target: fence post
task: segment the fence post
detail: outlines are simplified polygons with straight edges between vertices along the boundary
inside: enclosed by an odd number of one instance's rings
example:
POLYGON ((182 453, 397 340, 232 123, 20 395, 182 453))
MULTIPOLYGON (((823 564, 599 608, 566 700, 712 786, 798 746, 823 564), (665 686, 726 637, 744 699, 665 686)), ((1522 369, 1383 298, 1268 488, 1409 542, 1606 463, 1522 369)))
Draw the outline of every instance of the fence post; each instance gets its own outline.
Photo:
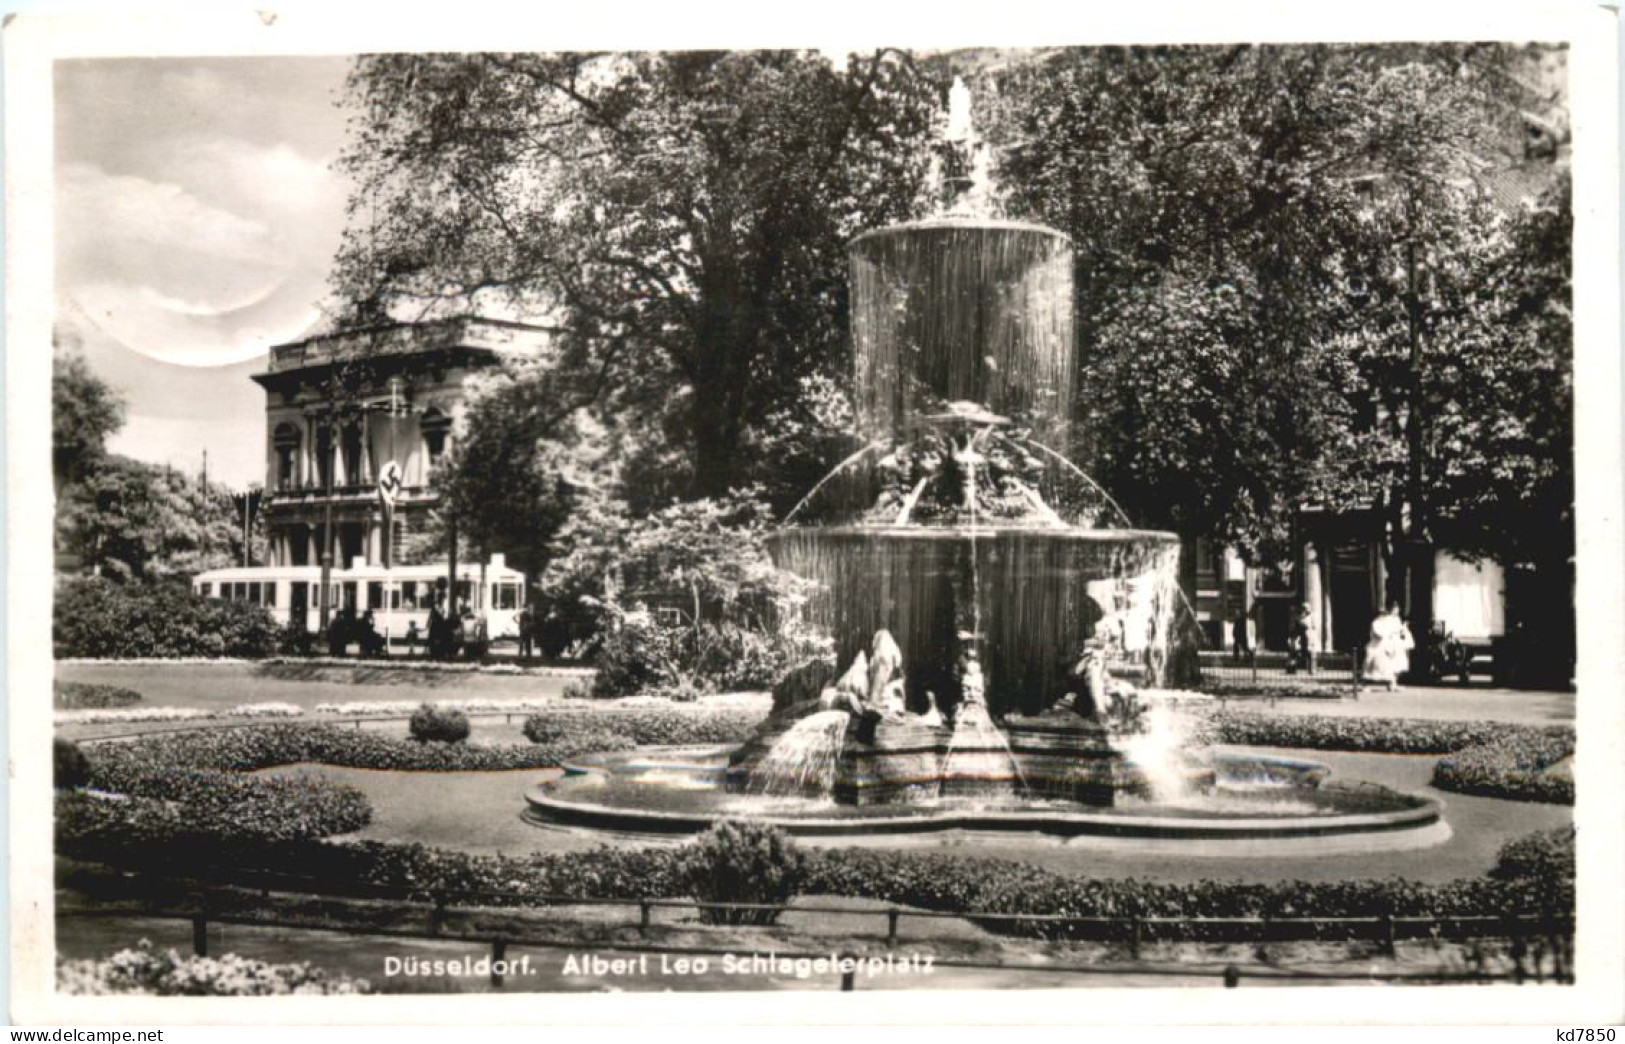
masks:
POLYGON ((446 910, 447 901, 444 892, 437 890, 432 893, 433 905, 430 928, 434 934, 440 934, 446 910))
POLYGON ((1385 955, 1393 958, 1396 954, 1396 933, 1394 919, 1391 913, 1384 913, 1381 918, 1381 952, 1385 955))
POLYGON ((192 942, 194 954, 199 957, 208 957, 207 921, 205 915, 199 914, 192 918, 192 942))
POLYGON ((1223 972, 1223 982, 1225 988, 1236 988, 1239 984, 1241 976, 1240 970, 1235 964, 1226 966, 1223 972))
POLYGON ((1360 647, 1353 647, 1350 652, 1353 697, 1357 702, 1360 698, 1363 679, 1363 665, 1360 647))
POLYGON ((1251 670, 1251 680, 1253 685, 1256 686, 1259 679, 1258 656, 1256 647, 1249 650, 1249 658, 1251 670))
POLYGON ((852 953, 844 953, 840 955, 843 966, 840 990, 844 992, 852 992, 855 988, 855 980, 856 958, 852 953))
POLYGON ((1133 959, 1139 959, 1141 953, 1142 931, 1142 924, 1138 914, 1130 917, 1130 954, 1133 959))
POLYGON ((886 912, 888 920, 888 929, 887 940, 888 946, 895 946, 898 941, 898 927, 900 914, 899 910, 894 907, 888 909, 886 912))
POLYGON ((646 936, 649 932, 651 923, 651 905, 648 899, 639 899, 640 916, 639 933, 646 936))
POLYGON ((504 975, 502 967, 506 960, 507 944, 506 940, 493 940, 492 945, 492 962, 490 974, 491 985, 496 988, 502 988, 504 984, 504 975))

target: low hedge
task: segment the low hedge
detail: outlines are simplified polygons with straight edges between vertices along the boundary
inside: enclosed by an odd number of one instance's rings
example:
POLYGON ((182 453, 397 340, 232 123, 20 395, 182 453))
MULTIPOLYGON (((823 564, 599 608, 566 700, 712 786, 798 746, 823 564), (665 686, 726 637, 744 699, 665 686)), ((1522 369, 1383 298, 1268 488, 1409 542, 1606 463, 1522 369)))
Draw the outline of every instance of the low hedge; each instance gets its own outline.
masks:
POLYGON ((763 711, 737 707, 699 708, 692 705, 677 707, 655 704, 619 705, 607 704, 587 709, 562 708, 544 710, 527 717, 523 733, 534 742, 555 742, 595 731, 625 737, 633 745, 702 745, 738 743, 749 737, 764 718, 763 711))
POLYGON ((1573 735, 1572 726, 1534 726, 1497 722, 1378 718, 1324 715, 1273 714, 1245 711, 1224 710, 1212 713, 1205 727, 1212 741, 1227 744, 1397 754, 1445 754, 1510 738, 1521 740, 1531 737, 1573 735))
POLYGON ((1549 773, 1545 769, 1575 752, 1575 732, 1571 725, 1538 726, 1496 722, 1365 718, 1307 715, 1282 715, 1220 710, 1198 726, 1205 741, 1230 744, 1381 753, 1447 755, 1434 766, 1432 784, 1442 790, 1514 800, 1570 804, 1574 803, 1573 779, 1549 773))
POLYGON ((509 744, 500 745, 420 743, 407 738, 327 724, 286 724, 248 726, 142 737, 127 742, 98 744, 92 750, 94 776, 116 790, 122 774, 144 774, 147 766, 158 765, 171 769, 201 768, 240 772, 306 762, 367 769, 418 771, 484 771, 554 767, 563 758, 602 748, 567 738, 545 745, 509 744))
MULTIPOLYGON (((1284 881, 1265 884, 1210 880, 1182 884, 1076 877, 1002 859, 862 848, 799 850, 781 840, 796 858, 774 862, 789 869, 774 895, 819 894, 867 898, 935 911, 1062 915, 1080 918, 1177 917, 1426 917, 1535 915, 1573 916, 1573 846, 1552 833, 1508 844, 1494 870, 1483 876, 1435 884, 1395 879, 1324 882, 1284 881)), ((78 835, 58 839, 66 854, 159 872, 193 875, 209 870, 227 880, 233 868, 307 875, 332 894, 365 894, 376 888, 410 899, 516 906, 539 905, 542 895, 621 899, 723 896, 696 886, 696 871, 709 866, 697 845, 508 856, 474 854, 399 843, 262 842, 248 837, 209 846, 188 833, 171 838, 78 835)), ((1092 926, 987 920, 982 927, 1003 934, 1055 939, 1097 931, 1092 926)), ((65 805, 76 795, 58 796, 59 825, 65 805)))
POLYGON ((57 710, 103 710, 127 708, 141 702, 143 698, 139 692, 119 686, 67 681, 53 681, 53 708, 57 710))
POLYGON ((183 785, 150 788, 180 797, 80 791, 59 792, 55 808, 58 850, 64 854, 174 847, 179 852, 210 849, 245 841, 306 841, 361 829, 371 820, 371 807, 364 795, 355 788, 315 778, 235 779, 226 774, 194 774, 183 785))
POLYGON ((1548 767, 1574 754, 1574 736, 1572 731, 1567 734, 1527 734, 1506 736, 1491 742, 1467 747, 1442 758, 1435 765, 1431 783, 1438 788, 1455 792, 1508 799, 1573 805, 1575 789, 1572 777, 1548 772, 1548 767))

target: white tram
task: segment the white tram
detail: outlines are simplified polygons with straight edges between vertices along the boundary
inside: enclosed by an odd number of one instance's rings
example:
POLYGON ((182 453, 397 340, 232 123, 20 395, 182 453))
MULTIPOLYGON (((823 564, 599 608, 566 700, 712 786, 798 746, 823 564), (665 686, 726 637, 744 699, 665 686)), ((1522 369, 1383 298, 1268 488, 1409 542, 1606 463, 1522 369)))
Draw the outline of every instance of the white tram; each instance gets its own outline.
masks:
MULTIPOLYGON (((349 569, 334 568, 330 575, 330 605, 334 614, 346 607, 358 617, 371 609, 376 630, 399 644, 415 622, 420 640, 426 638, 429 612, 438 591, 443 591, 448 575, 447 563, 391 567, 368 565, 359 557, 349 569)), ((245 601, 264 607, 281 624, 299 621, 311 632, 319 631, 321 567, 308 565, 212 569, 194 576, 191 587, 196 594, 231 601, 245 601)), ((491 640, 518 638, 517 616, 525 601, 525 574, 506 566, 503 555, 493 555, 489 563, 458 563, 456 600, 484 616, 491 640)))

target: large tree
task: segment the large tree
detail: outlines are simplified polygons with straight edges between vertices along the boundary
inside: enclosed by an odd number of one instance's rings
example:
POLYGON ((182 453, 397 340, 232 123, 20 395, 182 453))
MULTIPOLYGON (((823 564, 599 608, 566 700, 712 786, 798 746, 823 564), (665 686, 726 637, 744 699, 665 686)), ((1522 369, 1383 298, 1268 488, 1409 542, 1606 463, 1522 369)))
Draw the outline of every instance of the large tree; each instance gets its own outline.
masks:
POLYGON ((78 481, 103 458, 107 439, 123 425, 125 404, 116 391, 93 372, 75 343, 54 341, 52 392, 53 471, 59 495, 65 495, 69 486, 78 481))
POLYGON ((1503 121, 1518 109, 1517 52, 1503 47, 1419 46, 1387 47, 1239 47, 1076 50, 1006 74, 986 96, 1013 208, 1069 231, 1077 251, 1082 457, 1121 498, 1137 520, 1239 547, 1253 561, 1269 561, 1288 545, 1297 507, 1378 505, 1387 519, 1385 550, 1400 589, 1414 560, 1440 546, 1505 558, 1525 539, 1501 509, 1530 498, 1562 502, 1564 473, 1561 355, 1568 343, 1548 315, 1541 338, 1511 332, 1506 301, 1543 315, 1564 296, 1565 247, 1547 235, 1546 267, 1513 264, 1509 229, 1476 182, 1500 147, 1503 121), (1524 468, 1504 451, 1533 424, 1539 462, 1524 468), (1554 376, 1516 402, 1517 373, 1528 364, 1554 376), (1524 273, 1525 293, 1509 289, 1513 268, 1524 273))
POLYGON ((357 60, 345 94, 355 128, 342 163, 357 184, 334 280, 353 321, 492 305, 548 313, 560 326, 561 363, 614 405, 671 427, 688 463, 686 493, 719 494, 752 478, 747 442, 772 418, 794 408, 805 379, 846 369, 845 243, 857 230, 912 215, 922 201, 926 150, 941 89, 905 55, 891 50, 855 57, 841 70, 814 52, 760 51, 608 54, 375 56, 357 60))
POLYGON ((230 492, 219 486, 204 487, 200 482, 171 468, 110 454, 85 475, 58 507, 57 534, 59 549, 73 555, 87 572, 121 581, 137 581, 185 575, 242 562, 242 526, 230 492))

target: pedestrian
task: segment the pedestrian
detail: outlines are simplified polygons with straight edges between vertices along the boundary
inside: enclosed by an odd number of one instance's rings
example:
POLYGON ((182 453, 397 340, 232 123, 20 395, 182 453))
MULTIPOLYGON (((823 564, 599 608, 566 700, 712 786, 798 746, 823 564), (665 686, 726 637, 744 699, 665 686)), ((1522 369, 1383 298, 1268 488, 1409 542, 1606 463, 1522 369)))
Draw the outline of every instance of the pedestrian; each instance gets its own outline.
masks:
POLYGON ((532 654, 533 632, 533 623, 531 609, 527 604, 518 613, 516 622, 518 630, 518 655, 521 660, 528 660, 532 654))
POLYGON ((431 606, 427 623, 427 655, 430 659, 438 660, 447 659, 447 642, 448 622, 438 600, 431 606))
POLYGON ((467 630, 465 619, 469 614, 465 606, 460 612, 454 611, 448 622, 447 636, 447 659, 455 659, 464 652, 467 630))
POLYGON ((1292 623, 1289 640, 1288 674, 1294 673, 1301 666, 1310 674, 1314 674, 1314 653, 1312 636, 1313 620, 1310 606, 1306 603, 1300 603, 1292 623))
POLYGON ((1409 670, 1409 654, 1415 643, 1412 634, 1400 615, 1400 606, 1392 601, 1386 611, 1373 620, 1370 637, 1365 652, 1364 675, 1371 679, 1385 682, 1389 692, 1396 691, 1399 676, 1409 670))
POLYGON ((409 659, 416 657, 416 649, 418 644, 421 639, 421 635, 416 621, 410 621, 405 636, 405 641, 407 648, 407 654, 409 659))

